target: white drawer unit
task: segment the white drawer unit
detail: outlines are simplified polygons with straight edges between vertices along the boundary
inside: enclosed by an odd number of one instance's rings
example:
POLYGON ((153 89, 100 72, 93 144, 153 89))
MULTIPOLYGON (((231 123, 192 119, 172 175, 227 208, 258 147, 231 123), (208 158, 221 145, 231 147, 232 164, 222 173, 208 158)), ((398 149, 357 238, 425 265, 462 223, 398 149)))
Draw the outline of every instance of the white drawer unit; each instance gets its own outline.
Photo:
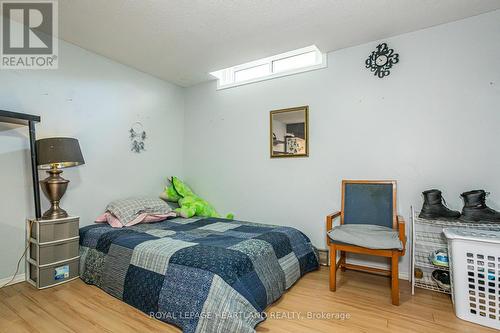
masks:
POLYGON ((67 217, 67 218, 48 220, 37 220, 33 219, 27 220, 27 234, 26 241, 29 246, 26 261, 26 280, 38 289, 43 289, 64 283, 75 279, 79 277, 79 217, 67 217))

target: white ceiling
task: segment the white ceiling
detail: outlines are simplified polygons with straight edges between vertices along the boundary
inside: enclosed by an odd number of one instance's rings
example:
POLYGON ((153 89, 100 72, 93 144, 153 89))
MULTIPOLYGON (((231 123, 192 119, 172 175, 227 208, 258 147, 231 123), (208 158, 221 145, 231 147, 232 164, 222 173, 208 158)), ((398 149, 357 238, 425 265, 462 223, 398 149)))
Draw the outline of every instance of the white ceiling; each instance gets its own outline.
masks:
POLYGON ((305 122, 305 113, 302 109, 302 111, 294 111, 279 113, 274 114, 273 117, 273 121, 277 121, 281 122, 285 124, 290 124, 301 123, 305 122))
POLYGON ((59 0, 60 37, 69 42, 145 72, 182 86, 189 86, 209 79, 209 72, 310 45, 315 44, 323 51, 330 51, 384 38, 479 14, 500 8, 500 0, 104 0, 59 0))

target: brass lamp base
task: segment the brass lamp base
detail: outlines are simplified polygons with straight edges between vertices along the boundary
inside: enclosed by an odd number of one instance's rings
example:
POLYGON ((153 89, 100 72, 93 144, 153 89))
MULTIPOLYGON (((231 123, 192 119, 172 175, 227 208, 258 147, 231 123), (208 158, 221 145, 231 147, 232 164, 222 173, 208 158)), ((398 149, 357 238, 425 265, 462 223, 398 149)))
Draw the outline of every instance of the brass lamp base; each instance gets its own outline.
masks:
POLYGON ((59 206, 60 201, 66 191, 69 181, 65 179, 60 175, 63 171, 57 168, 58 167, 54 167, 46 172, 50 175, 40 182, 42 190, 50 202, 52 207, 43 214, 42 219, 57 219, 61 218, 68 217, 67 212, 59 206))
POLYGON ((42 216, 43 221, 44 220, 49 220, 63 218, 68 217, 68 213, 63 209, 58 206, 58 204, 51 203, 52 205, 50 209, 45 212, 42 216))

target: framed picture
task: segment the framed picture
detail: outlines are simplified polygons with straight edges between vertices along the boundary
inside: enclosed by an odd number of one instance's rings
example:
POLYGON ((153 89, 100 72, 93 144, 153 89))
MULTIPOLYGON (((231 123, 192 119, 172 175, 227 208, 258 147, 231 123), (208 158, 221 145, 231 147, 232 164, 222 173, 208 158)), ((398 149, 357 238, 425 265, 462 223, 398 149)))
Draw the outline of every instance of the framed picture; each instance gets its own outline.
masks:
POLYGON ((303 106, 299 107, 285 109, 270 111, 270 158, 296 157, 307 157, 309 153, 308 148, 308 134, 309 130, 308 125, 308 106, 303 106))

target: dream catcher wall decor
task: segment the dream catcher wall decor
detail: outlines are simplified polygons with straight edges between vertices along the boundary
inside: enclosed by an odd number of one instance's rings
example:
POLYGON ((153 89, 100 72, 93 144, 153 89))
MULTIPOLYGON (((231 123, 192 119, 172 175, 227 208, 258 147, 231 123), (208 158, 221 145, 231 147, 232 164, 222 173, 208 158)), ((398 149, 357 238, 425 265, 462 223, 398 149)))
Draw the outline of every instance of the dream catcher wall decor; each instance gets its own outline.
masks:
POLYGON ((389 49, 386 43, 382 43, 377 46, 376 50, 372 52, 368 59, 366 59, 365 63, 365 67, 370 69, 370 71, 374 73, 375 76, 382 78, 390 74, 390 70, 395 63, 396 65, 399 61, 399 54, 395 53, 393 49, 389 49))
POLYGON ((135 152, 136 153, 140 153, 145 150, 145 141, 147 137, 146 133, 141 122, 135 122, 131 127, 129 131, 129 135, 131 142, 131 151, 135 152))

